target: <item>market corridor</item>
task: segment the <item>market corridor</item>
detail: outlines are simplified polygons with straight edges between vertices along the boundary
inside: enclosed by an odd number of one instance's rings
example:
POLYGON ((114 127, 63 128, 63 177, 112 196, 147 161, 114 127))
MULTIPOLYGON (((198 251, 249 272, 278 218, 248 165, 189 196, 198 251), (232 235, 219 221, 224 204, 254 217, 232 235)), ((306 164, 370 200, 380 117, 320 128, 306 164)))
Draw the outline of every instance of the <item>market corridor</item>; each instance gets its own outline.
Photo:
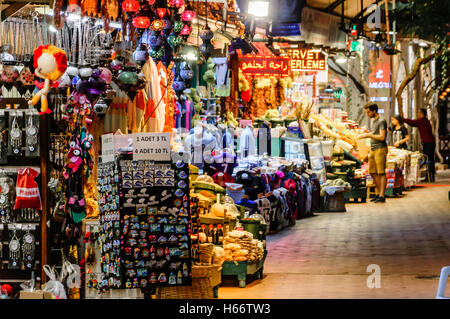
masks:
MULTIPOLYGON (((388 199, 385 204, 347 204, 347 213, 321 213, 307 219, 301 220, 293 227, 268 237, 267 246, 269 253, 265 263, 263 280, 248 281, 247 288, 239 288, 230 280, 225 281, 219 292, 219 298, 279 298, 283 299, 296 298, 435 298, 441 266, 450 265, 450 203, 448 197, 450 186, 450 179, 440 177, 435 184, 428 184, 404 193, 403 197, 388 199), (378 264, 381 269, 381 288, 367 288, 367 278, 371 274, 365 271, 370 264, 378 264)), ((450 290, 447 284, 447 295, 450 290)))

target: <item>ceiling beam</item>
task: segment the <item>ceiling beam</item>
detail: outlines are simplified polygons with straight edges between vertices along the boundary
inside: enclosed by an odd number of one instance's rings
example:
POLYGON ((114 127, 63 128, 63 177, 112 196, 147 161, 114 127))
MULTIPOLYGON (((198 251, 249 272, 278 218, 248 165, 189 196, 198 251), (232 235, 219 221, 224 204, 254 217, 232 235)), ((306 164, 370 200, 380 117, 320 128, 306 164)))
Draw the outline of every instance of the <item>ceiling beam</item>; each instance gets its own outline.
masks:
POLYGON ((345 0, 337 0, 335 1, 328 6, 325 10, 325 11, 330 12, 331 12, 336 8, 345 2, 345 0))
POLYGON ((17 12, 28 4, 28 2, 15 2, 10 5, 4 10, 1 13, 1 21, 3 21, 17 12))

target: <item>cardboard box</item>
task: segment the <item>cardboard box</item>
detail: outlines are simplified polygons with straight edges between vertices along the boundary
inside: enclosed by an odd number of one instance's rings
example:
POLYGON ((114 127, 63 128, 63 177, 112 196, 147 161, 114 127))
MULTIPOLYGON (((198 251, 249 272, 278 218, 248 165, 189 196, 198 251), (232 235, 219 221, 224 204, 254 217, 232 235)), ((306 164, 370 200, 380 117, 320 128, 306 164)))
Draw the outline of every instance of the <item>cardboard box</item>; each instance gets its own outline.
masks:
POLYGON ((31 292, 22 290, 20 293, 19 299, 53 299, 53 297, 52 293, 48 292, 45 292, 41 290, 36 290, 31 292))

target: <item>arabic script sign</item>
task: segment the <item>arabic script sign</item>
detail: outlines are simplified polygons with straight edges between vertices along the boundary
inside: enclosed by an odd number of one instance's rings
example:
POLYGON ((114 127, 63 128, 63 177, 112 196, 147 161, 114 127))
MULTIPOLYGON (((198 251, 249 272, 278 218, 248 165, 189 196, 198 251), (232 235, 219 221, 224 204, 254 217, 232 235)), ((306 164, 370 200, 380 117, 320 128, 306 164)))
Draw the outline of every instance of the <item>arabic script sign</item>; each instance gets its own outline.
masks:
POLYGON ((239 67, 242 71, 244 75, 259 75, 278 76, 282 76, 282 77, 290 75, 290 57, 261 56, 257 56, 249 55, 247 56, 241 56, 239 60, 239 67))

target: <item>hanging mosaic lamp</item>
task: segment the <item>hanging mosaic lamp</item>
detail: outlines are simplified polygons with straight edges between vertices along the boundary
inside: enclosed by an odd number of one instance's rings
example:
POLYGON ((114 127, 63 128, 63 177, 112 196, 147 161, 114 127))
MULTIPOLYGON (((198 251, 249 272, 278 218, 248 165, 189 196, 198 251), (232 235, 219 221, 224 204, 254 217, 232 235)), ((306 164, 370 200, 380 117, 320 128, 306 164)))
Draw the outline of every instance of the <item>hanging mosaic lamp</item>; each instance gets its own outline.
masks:
POLYGON ((190 26, 186 24, 181 31, 180 34, 184 36, 188 36, 192 31, 192 27, 190 27, 190 26))
POLYGON ((162 31, 163 27, 164 29, 165 24, 163 20, 161 19, 155 19, 157 20, 153 20, 151 24, 152 30, 156 31, 159 32, 157 31, 162 31))
POLYGON ((188 5, 181 15, 181 17, 182 21, 189 22, 191 22, 196 16, 196 12, 188 5))
POLYGON ((156 32, 153 32, 149 39, 149 45, 153 48, 161 46, 163 44, 163 40, 161 36, 156 32))
POLYGON ((214 37, 214 33, 211 30, 207 24, 200 30, 199 34, 200 38, 204 41, 209 41, 214 37))
POLYGON ((147 16, 138 14, 138 15, 133 18, 132 23, 135 28, 141 29, 145 29, 149 27, 151 22, 150 23, 150 19, 147 16))
POLYGON ((184 24, 182 21, 175 21, 173 28, 173 30, 175 33, 179 33, 183 30, 184 24))
POLYGON ((144 62, 146 61, 147 57, 147 49, 145 45, 141 43, 134 52, 133 54, 133 58, 137 63, 144 62))
POLYGON ((170 0, 169 5, 173 7, 179 8, 183 6, 185 3, 185 1, 183 0, 170 0))
POLYGON ((147 1, 149 5, 154 5, 156 1, 157 0, 149 0, 147 1))
POLYGON ((176 80, 174 81, 172 86, 175 91, 178 92, 183 91, 185 88, 185 82, 178 76, 176 80))
POLYGON ((122 10, 125 12, 133 13, 138 12, 140 8, 139 1, 135 0, 125 0, 122 4, 122 10))
POLYGON ((200 47, 200 52, 205 56, 210 56, 214 49, 213 45, 209 42, 204 42, 200 47))
POLYGON ((187 62, 186 61, 185 66, 180 72, 180 75, 183 80, 187 81, 192 79, 194 74, 190 67, 189 66, 187 62))
POLYGON ((138 77, 136 73, 128 71, 124 71, 120 73, 118 79, 119 83, 125 85, 133 85, 137 84, 138 80, 138 77))

